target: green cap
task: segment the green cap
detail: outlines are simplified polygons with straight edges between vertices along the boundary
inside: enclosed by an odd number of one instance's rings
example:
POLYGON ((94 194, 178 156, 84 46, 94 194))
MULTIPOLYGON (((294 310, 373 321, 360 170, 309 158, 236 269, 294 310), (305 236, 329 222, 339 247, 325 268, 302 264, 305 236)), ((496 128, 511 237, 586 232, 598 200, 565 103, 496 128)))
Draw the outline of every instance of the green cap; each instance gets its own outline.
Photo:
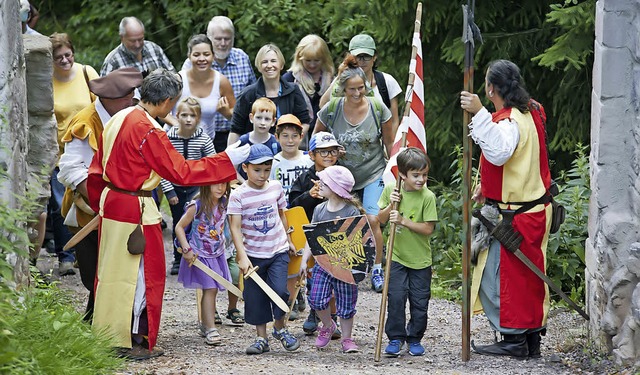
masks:
POLYGON ((366 54, 370 56, 374 56, 376 51, 376 47, 374 39, 370 36, 366 34, 359 34, 352 38, 349 44, 349 51, 352 55, 357 56, 361 54, 366 54))

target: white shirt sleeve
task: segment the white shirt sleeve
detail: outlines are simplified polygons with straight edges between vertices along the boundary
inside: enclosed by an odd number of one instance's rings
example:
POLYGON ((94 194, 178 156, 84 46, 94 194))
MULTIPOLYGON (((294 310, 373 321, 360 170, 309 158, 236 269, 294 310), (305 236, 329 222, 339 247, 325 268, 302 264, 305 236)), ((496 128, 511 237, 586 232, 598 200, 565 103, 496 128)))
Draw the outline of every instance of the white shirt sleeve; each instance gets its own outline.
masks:
POLYGON ((385 80, 389 94, 389 98, 392 99, 401 94, 402 93, 402 89, 396 79, 388 73, 382 72, 384 77, 385 77, 385 80))
POLYGON ((470 135, 473 139, 480 147, 484 156, 488 161, 497 166, 502 166, 508 161, 515 151, 519 141, 518 123, 510 119, 505 119, 497 123, 493 123, 491 114, 483 107, 473 118, 469 125, 470 131, 470 135))
POLYGON ((87 139, 83 140, 75 138, 70 142, 65 144, 64 152, 61 156, 59 163, 60 170, 58 176, 59 181, 66 187, 75 190, 78 185, 88 177, 88 168, 94 156, 94 152, 87 139))

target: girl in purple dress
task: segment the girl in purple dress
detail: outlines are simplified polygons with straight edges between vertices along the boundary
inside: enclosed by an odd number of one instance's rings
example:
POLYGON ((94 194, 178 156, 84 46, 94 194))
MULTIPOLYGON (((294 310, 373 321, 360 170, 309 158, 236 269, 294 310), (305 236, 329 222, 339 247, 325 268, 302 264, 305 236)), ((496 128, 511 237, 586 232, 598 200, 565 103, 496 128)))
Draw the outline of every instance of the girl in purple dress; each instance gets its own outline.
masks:
POLYGON ((196 267, 189 267, 190 262, 196 257, 215 272, 232 281, 225 255, 225 249, 224 226, 229 192, 229 183, 222 183, 200 187, 200 191, 194 200, 187 205, 185 212, 175 229, 176 236, 183 253, 178 276, 178 280, 186 288, 203 290, 201 304, 202 332, 206 338, 205 343, 211 345, 221 345, 222 341, 219 333, 215 326, 216 297, 218 290, 225 290, 220 284, 196 267))

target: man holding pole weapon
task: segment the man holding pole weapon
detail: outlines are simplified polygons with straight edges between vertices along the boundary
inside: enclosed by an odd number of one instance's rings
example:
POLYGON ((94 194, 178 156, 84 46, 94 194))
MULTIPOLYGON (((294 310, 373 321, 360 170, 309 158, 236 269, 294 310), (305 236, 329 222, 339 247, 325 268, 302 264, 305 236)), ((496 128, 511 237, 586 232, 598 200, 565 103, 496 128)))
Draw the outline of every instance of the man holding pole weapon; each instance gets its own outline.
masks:
POLYGON ((531 99, 524 87, 519 68, 512 62, 505 60, 496 60, 487 69, 485 84, 485 93, 497 111, 491 115, 482 105, 478 96, 467 91, 461 92, 461 107, 473 115, 469 128, 473 139, 480 147, 482 151, 480 162, 481 182, 474 192, 473 200, 488 205, 478 216, 491 230, 492 237, 487 251, 480 252, 474 274, 474 311, 484 310, 492 328, 501 333, 503 340, 491 345, 477 346, 471 343, 475 351, 481 354, 511 356, 518 358, 540 358, 540 336, 545 334, 547 316, 549 309, 549 293, 547 285, 514 253, 520 252, 538 269, 544 271, 546 262, 546 249, 551 221, 550 188, 550 174, 547 154, 544 124, 546 117, 543 107, 531 99), (501 216, 501 222, 492 222, 487 219, 486 209, 497 211, 493 217, 501 216))

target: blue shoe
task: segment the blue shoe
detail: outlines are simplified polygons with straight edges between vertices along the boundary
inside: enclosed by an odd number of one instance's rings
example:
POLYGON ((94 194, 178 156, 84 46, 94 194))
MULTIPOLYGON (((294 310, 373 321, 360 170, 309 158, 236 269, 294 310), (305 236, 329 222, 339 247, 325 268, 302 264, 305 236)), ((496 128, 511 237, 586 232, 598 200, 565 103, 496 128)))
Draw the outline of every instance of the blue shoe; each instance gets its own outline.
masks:
POLYGON ((271 351, 267 340, 261 337, 257 337, 254 343, 249 346, 246 350, 246 354, 251 355, 252 355, 260 354, 271 351))
POLYGON ((384 354, 388 356, 396 357, 400 354, 402 345, 403 345, 403 342, 399 340, 390 340, 390 342, 389 343, 385 349, 384 354))
POLYGON ((383 289, 384 283, 384 274, 382 269, 374 269, 372 272, 371 281, 371 285, 373 290, 378 293, 381 293, 383 289))
POLYGON ((303 323, 303 330, 306 335, 310 335, 314 334, 317 330, 318 323, 319 319, 317 315, 316 314, 315 310, 310 310, 307 320, 303 323))
POLYGON ((286 328, 284 328, 278 331, 274 327, 273 333, 273 337, 279 340, 282 344, 285 350, 290 351, 294 351, 298 349, 300 345, 299 341, 297 339, 294 335, 290 334, 286 328))
POLYGON ((425 351, 424 347, 422 346, 420 342, 416 342, 412 343, 409 343, 409 354, 412 356, 420 356, 424 355, 425 351))

